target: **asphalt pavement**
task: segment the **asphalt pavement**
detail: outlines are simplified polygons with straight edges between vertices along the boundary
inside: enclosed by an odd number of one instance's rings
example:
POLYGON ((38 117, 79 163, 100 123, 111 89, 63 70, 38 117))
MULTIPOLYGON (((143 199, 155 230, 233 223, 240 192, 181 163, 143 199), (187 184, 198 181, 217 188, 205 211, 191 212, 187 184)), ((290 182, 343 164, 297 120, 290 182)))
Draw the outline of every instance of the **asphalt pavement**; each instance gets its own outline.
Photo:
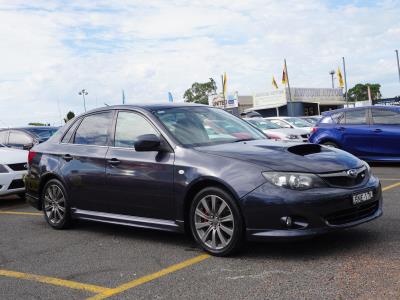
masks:
POLYGON ((216 299, 400 299, 400 165, 372 165, 373 172, 381 179, 384 190, 384 215, 377 220, 354 228, 303 241, 289 242, 248 243, 245 250, 233 257, 218 258, 205 255, 189 237, 177 234, 80 221, 74 228, 67 230, 53 230, 45 222, 41 213, 28 206, 23 200, 14 197, 0 198, 0 299, 216 299))

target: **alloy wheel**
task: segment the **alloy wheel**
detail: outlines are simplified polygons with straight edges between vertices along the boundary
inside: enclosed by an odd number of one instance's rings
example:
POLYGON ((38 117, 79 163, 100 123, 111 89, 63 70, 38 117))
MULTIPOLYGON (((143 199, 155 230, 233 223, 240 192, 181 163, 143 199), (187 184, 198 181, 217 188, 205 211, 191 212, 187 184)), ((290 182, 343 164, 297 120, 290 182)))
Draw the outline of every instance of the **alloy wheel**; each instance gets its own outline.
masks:
POLYGON ((194 214, 194 223, 196 232, 201 241, 208 247, 214 250, 219 250, 227 247, 230 243, 234 234, 234 217, 231 209, 226 201, 217 195, 207 195, 200 200, 197 205, 194 214))
POLYGON ((44 196, 44 210, 48 220, 52 224, 56 225, 63 221, 65 217, 66 211, 66 203, 64 194, 62 190, 59 186, 55 184, 50 184, 46 189, 44 196))

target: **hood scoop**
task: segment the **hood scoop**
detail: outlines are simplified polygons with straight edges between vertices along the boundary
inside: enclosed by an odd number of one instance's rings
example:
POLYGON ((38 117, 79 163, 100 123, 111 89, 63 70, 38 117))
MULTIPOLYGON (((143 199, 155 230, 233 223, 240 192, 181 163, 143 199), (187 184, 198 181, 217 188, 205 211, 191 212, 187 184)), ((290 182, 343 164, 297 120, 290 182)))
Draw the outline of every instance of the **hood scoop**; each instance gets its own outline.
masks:
POLYGON ((305 156, 310 155, 322 152, 324 151, 320 145, 316 144, 300 144, 287 148, 287 150, 291 153, 296 155, 305 156))

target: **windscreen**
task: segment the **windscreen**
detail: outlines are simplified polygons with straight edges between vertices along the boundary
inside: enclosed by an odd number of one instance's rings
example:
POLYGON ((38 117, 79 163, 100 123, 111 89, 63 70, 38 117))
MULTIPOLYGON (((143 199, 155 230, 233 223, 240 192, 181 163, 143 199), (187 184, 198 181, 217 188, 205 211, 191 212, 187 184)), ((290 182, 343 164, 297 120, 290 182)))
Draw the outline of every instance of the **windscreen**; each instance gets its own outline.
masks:
POLYGON ((263 134, 246 122, 220 109, 208 107, 197 107, 187 107, 169 108, 155 111, 154 113, 174 137, 182 144, 186 146, 201 146, 235 142, 239 141, 265 139, 267 138, 263 134))

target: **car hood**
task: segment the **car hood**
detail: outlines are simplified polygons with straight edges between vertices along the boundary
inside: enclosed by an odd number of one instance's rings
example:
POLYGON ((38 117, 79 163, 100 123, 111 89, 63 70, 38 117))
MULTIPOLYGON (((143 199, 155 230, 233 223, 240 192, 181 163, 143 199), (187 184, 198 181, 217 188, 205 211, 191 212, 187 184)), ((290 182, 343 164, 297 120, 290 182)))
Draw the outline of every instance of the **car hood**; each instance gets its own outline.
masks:
POLYGON ((0 164, 11 164, 27 162, 28 156, 28 151, 24 150, 7 148, 3 147, 0 147, 0 164))
POLYGON ((316 144, 307 144, 281 141, 260 140, 250 141, 199 147, 194 148, 198 151, 245 161, 262 166, 268 170, 296 172, 326 173, 339 171, 358 167, 362 166, 362 161, 347 152, 333 148, 321 146, 316 144))

